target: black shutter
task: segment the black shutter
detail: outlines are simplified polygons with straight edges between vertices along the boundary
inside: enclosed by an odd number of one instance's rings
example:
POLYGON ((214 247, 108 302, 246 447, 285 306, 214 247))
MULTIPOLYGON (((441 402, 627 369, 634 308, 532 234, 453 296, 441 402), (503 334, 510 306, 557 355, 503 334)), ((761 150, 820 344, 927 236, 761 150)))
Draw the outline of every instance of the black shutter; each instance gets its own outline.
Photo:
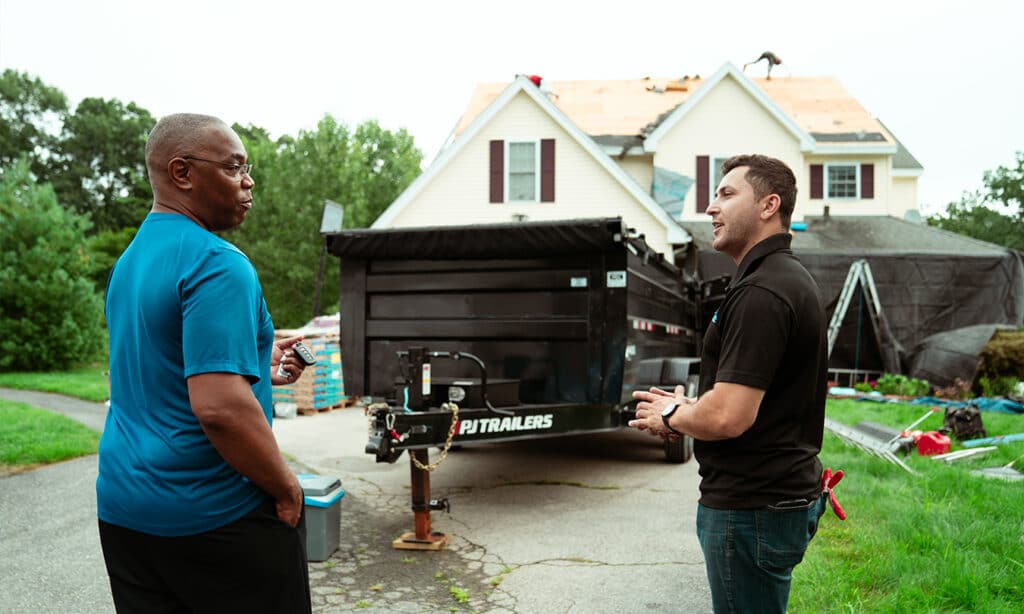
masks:
POLYGON ((492 140, 490 143, 490 164, 489 203, 502 203, 504 200, 504 140, 492 140))
POLYGON ((555 139, 543 139, 541 142, 541 155, 540 198, 541 202, 554 202, 555 198, 555 139))
POLYGON ((863 199, 874 199, 874 164, 861 164, 860 177, 860 197, 863 199))
POLYGON ((810 167, 810 199, 823 199, 823 165, 819 164, 812 164, 810 167))
POLYGON ((709 156, 696 156, 696 163, 697 193, 696 212, 705 213, 710 203, 709 192, 709 184, 710 180, 709 175, 709 156))

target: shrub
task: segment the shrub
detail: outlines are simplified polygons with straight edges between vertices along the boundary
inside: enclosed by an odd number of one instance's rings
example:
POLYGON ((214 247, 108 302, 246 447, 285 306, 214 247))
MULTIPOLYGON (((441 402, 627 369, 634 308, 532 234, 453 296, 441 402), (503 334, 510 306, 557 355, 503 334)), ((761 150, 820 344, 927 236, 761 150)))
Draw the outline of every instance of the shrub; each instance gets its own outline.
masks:
POLYGON ((105 291, 108 279, 114 264, 134 237, 138 228, 124 228, 118 231, 104 230, 89 238, 87 244, 90 260, 89 276, 95 287, 102 295, 105 291))
POLYGON ((973 397, 970 382, 966 382, 957 377, 952 385, 942 388, 937 388, 934 393, 936 397, 954 400, 963 401, 967 400, 973 397))
POLYGON ((876 389, 883 394, 911 397, 918 397, 927 395, 930 390, 930 384, 925 380, 921 380, 914 378, 909 378, 903 375, 886 373, 878 379, 876 389))
POLYGON ((1024 377, 1024 331, 997 331, 990 341, 985 345, 980 354, 981 363, 979 369, 979 374, 990 379, 1000 377, 1008 376, 1020 379, 1024 377))
POLYGON ((0 171, 0 370, 39 371, 64 369, 93 357, 102 345, 102 303, 89 277, 90 261, 86 246, 85 232, 89 227, 89 219, 61 208, 50 184, 37 185, 26 160, 22 159, 0 171))
POLYGON ((1016 394, 1020 380, 1015 377, 1006 376, 994 377, 980 376, 978 382, 984 397, 990 397, 1007 396, 1016 394))

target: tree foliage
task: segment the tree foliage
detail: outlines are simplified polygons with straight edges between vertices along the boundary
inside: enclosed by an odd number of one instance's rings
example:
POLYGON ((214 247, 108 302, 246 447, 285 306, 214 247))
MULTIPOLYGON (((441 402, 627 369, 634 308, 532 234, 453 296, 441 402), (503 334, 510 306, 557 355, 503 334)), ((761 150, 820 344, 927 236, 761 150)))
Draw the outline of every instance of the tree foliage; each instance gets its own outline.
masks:
POLYGON ((80 213, 91 215, 95 231, 118 231, 123 228, 139 226, 152 204, 152 193, 148 183, 145 161, 145 142, 156 121, 149 112, 133 103, 126 104, 114 99, 86 98, 79 103, 73 114, 65 116, 57 155, 51 164, 49 176, 61 203, 80 213))
POLYGON ((45 85, 41 80, 7 68, 0 76, 0 168, 8 168, 21 156, 27 157, 33 171, 39 176, 44 172, 48 153, 53 151, 57 139, 56 135, 61 118, 67 109, 67 99, 61 90, 45 85))
POLYGON ((127 227, 117 231, 105 230, 87 238, 87 247, 90 258, 90 264, 88 276, 99 293, 104 293, 113 267, 117 260, 137 233, 138 227, 127 227))
POLYGON ((0 370, 38 370, 63 369, 93 357, 102 344, 102 302, 89 278, 90 260, 86 247, 85 234, 89 226, 88 219, 60 206, 51 185, 38 185, 30 171, 28 159, 23 158, 3 168, 0 178, 0 370))
POLYGON ((1024 152, 1018 151, 1015 158, 1015 166, 1001 166, 994 170, 986 172, 984 176, 984 184, 986 188, 988 200, 1015 210, 1015 216, 1018 222, 1024 223, 1024 152))
MULTIPOLYGON (((224 235, 249 255, 259 273, 268 304, 278 327, 298 326, 310 319, 322 244, 319 228, 324 199, 342 203, 345 209, 344 225, 349 228, 368 226, 419 175, 422 156, 405 130, 390 132, 372 120, 361 124, 353 131, 327 114, 314 129, 271 141, 265 131, 259 128, 235 126, 245 145, 254 168, 254 207, 241 227, 224 235)), ((336 308, 338 293, 338 260, 328 256, 322 294, 324 306, 336 308)))
POLYGON ((959 202, 949 203, 944 214, 930 217, 928 221, 930 225, 1016 250, 1024 250, 1024 152, 1017 152, 1016 165, 1011 167, 1001 166, 994 170, 984 172, 983 189, 964 193, 959 202), (996 207, 1004 209, 1009 213, 1001 213, 996 207))
POLYGON ((152 199, 146 176, 144 150, 146 138, 156 122, 148 111, 132 103, 125 104, 115 99, 85 98, 70 112, 63 92, 23 73, 6 70, 0 78, 0 165, 7 166, 20 156, 26 156, 38 181, 51 183, 61 204, 92 218, 93 232, 114 231, 139 224, 144 217, 152 199))
MULTIPOLYGON (((277 326, 297 326, 310 319, 323 240, 318 231, 325 198, 345 206, 345 227, 368 227, 419 173, 422 156, 405 130, 389 131, 370 120, 351 129, 328 115, 313 129, 273 140, 265 129, 255 126, 233 126, 246 146, 253 169, 255 205, 243 227, 225 235, 247 253, 256 267, 277 326)), ((13 164, 19 156, 25 158, 38 185, 32 190, 51 190, 51 200, 36 195, 33 202, 52 201, 68 210, 67 227, 78 239, 65 245, 69 254, 79 254, 87 264, 72 277, 87 277, 98 291, 104 289, 112 263, 131 239, 153 201, 144 163, 145 141, 156 121, 146 109, 114 99, 85 98, 71 111, 63 92, 25 74, 7 70, 0 79, 0 170, 28 172, 27 167, 13 164)), ((338 290, 338 261, 330 256, 322 296, 325 310, 336 309, 338 290)), ((67 263, 55 263, 53 269, 67 271, 67 263)), ((30 178, 19 175, 17 181, 26 186, 30 178)), ((36 208, 55 216, 49 205, 36 208)))

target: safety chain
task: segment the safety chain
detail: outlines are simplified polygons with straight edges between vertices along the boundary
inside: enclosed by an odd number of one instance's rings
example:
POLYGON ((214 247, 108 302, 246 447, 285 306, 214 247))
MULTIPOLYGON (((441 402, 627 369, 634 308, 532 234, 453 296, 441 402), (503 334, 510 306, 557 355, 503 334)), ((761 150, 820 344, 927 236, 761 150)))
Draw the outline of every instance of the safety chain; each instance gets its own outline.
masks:
POLYGON ((453 402, 442 404, 441 409, 449 409, 453 415, 452 420, 444 447, 436 461, 427 465, 425 465, 418 461, 414 455, 410 452, 410 457, 414 465, 418 468, 425 471, 430 472, 434 471, 446 458, 450 449, 458 421, 458 406, 453 402))

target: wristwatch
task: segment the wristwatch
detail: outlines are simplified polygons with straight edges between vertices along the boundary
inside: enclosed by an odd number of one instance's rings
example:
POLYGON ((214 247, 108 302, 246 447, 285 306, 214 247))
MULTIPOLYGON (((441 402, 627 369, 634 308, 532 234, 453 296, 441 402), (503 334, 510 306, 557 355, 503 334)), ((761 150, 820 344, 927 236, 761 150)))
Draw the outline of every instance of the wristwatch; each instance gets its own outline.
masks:
POLYGON ((677 430, 670 425, 669 420, 679 407, 679 403, 670 403, 662 412, 662 419, 665 426, 669 431, 677 435, 682 436, 685 434, 677 430))

